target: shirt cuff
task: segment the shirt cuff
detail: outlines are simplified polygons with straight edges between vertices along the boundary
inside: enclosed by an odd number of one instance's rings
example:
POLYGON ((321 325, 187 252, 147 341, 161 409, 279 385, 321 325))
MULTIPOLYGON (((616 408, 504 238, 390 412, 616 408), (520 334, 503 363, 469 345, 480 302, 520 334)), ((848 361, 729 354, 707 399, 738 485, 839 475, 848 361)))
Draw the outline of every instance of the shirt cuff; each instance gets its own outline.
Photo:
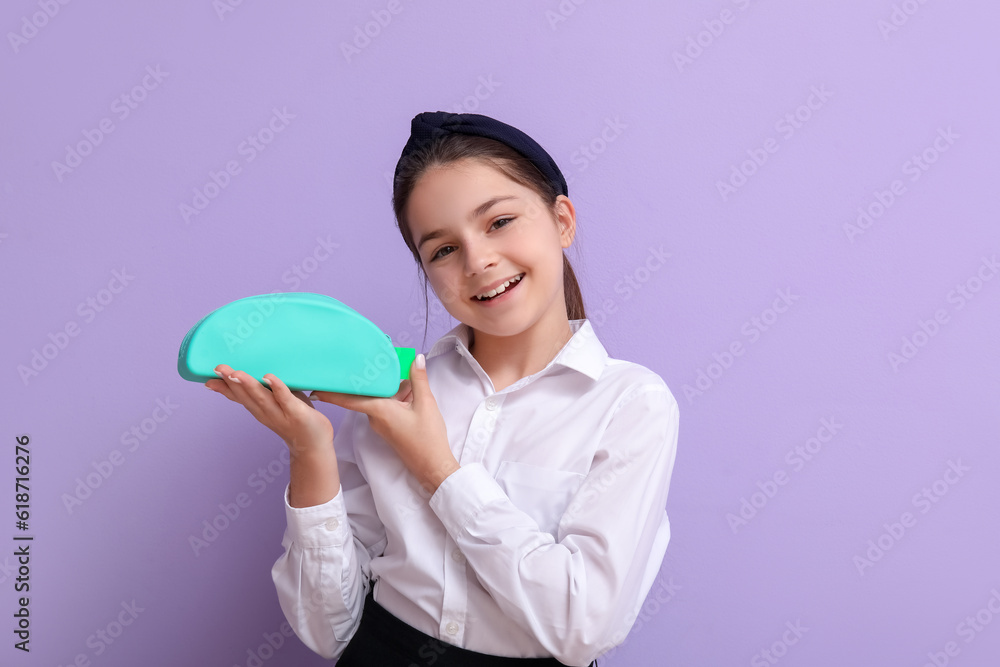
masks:
POLYGON ((444 480, 430 497, 428 502, 430 507, 440 519, 448 532, 452 535, 456 535, 490 503, 507 499, 504 491, 481 463, 476 462, 463 465, 444 480))
POLYGON ((352 537, 341 487, 332 499, 324 503, 310 507, 296 508, 289 504, 290 483, 286 488, 284 494, 285 511, 288 535, 303 548, 342 546, 352 537))

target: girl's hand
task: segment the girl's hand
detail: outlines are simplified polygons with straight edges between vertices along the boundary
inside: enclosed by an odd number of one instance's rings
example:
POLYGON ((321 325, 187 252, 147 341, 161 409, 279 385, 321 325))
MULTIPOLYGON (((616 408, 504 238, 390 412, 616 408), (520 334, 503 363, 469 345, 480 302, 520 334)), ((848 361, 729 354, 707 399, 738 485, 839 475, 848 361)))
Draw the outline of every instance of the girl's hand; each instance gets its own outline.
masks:
POLYGON ((222 378, 206 381, 205 386, 244 406, 254 417, 284 440, 293 454, 304 454, 324 446, 332 445, 334 434, 332 425, 328 418, 314 407, 310 399, 301 391, 292 391, 274 374, 265 374, 263 378, 271 382, 270 390, 255 378, 242 371, 237 371, 224 364, 220 364, 214 369, 222 374, 222 378))
POLYGON ((445 422, 432 393, 427 379, 424 355, 420 354, 410 366, 410 379, 401 381, 399 391, 392 397, 386 398, 334 392, 314 391, 310 397, 349 409, 365 413, 373 430, 393 447, 406 467, 429 493, 433 493, 445 478, 460 467, 450 449, 445 422))

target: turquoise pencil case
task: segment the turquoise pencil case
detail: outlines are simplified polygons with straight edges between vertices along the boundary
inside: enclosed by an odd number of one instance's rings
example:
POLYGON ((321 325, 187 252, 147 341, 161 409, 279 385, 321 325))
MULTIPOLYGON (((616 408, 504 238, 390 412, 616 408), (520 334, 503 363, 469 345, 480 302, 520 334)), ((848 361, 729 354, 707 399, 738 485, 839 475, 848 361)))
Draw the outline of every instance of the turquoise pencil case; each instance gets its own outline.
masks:
POLYGON ((292 390, 319 390, 382 397, 396 395, 401 380, 408 379, 410 366, 415 356, 415 348, 393 346, 390 337, 371 321, 338 300, 325 295, 307 292, 285 292, 256 295, 235 300, 207 314, 188 331, 180 345, 177 368, 181 378, 200 383, 217 378, 214 369, 219 363, 244 371, 261 382, 265 373, 273 373, 292 390))

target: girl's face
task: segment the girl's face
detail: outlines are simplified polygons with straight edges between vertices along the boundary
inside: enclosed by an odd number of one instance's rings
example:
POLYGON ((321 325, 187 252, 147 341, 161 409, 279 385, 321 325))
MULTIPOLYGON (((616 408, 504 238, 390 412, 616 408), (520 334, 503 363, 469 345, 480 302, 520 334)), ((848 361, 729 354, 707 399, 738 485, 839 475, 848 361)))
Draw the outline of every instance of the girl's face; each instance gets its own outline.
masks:
POLYGON ((571 202, 561 195, 557 202, 557 221, 534 191, 510 179, 494 167, 477 160, 464 160, 431 168, 419 178, 408 201, 406 215, 427 277, 439 299, 452 316, 477 331, 496 336, 513 336, 542 321, 554 323, 567 317, 563 286, 563 249, 571 245, 575 231, 575 216, 571 202), (521 279, 491 300, 481 301, 476 297, 517 276, 521 279))

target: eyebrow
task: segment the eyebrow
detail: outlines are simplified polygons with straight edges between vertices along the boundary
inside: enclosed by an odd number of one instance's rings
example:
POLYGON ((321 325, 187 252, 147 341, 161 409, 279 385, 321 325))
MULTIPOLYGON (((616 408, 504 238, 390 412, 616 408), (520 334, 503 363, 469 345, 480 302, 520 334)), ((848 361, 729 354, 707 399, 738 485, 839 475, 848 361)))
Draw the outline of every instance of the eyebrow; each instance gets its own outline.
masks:
MULTIPOLYGON (((504 200, 517 199, 512 195, 501 195, 490 199, 480 205, 473 210, 470 215, 470 219, 480 217, 496 204, 504 200)), ((428 233, 422 237, 417 246, 418 252, 425 242, 438 238, 444 235, 446 231, 442 229, 438 229, 428 233)))

